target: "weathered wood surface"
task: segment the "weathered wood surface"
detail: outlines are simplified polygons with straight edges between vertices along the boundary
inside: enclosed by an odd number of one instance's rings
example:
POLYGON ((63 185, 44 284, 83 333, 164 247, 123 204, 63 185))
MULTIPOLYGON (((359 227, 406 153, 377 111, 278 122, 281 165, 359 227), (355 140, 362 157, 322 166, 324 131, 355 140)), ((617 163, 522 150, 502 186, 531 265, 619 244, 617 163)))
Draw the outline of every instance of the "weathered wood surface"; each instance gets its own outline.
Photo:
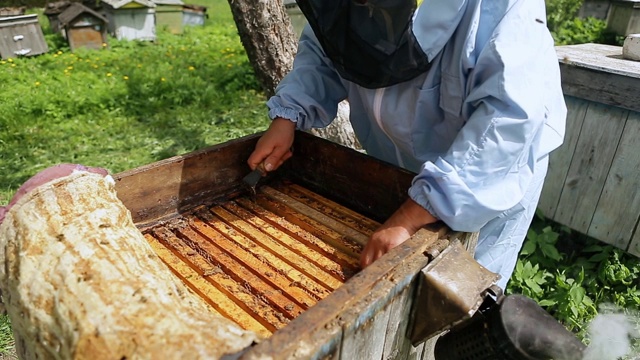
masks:
MULTIPOLYGON (((411 301, 403 298, 400 294, 410 294, 415 284, 414 280, 418 271, 428 263, 428 258, 422 253, 442 235, 438 229, 434 231, 422 230, 409 240, 391 251, 366 269, 355 276, 329 296, 289 323, 289 325, 275 333, 272 337, 248 350, 240 359, 260 359, 264 358, 285 359, 320 359, 331 354, 340 354, 341 359, 354 359, 344 353, 352 354, 360 348, 351 341, 374 335, 359 329, 366 323, 369 329, 378 329, 383 326, 375 322, 377 317, 386 324, 391 315, 393 301, 411 301)), ((375 348, 376 353, 384 353, 385 349, 375 348)), ((399 339, 393 343, 408 341, 407 339, 399 339)), ((387 349, 387 353, 392 353, 394 349, 387 349)), ((394 311, 407 311, 403 309, 394 311)))
POLYGON ((629 244, 628 251, 640 257, 639 242, 629 242, 634 232, 638 231, 637 227, 640 216, 640 113, 630 112, 628 117, 606 180, 588 231, 591 236, 601 239, 607 239, 612 245, 625 249, 629 244))
POLYGON ((303 132, 297 132, 294 144, 294 155, 285 165, 287 176, 297 182, 303 183, 307 187, 368 217, 381 222, 387 219, 408 197, 407 191, 415 174, 353 150, 303 132))
MULTIPOLYGON (((408 241, 393 250, 277 331, 269 338, 239 354, 241 359, 363 359, 370 355, 387 359, 423 358, 425 346, 412 347, 406 333, 416 282, 416 274, 428 263, 428 257, 422 254, 450 230, 440 223, 427 230, 422 230, 408 241), (376 345, 364 347, 363 338, 376 345)), ((294 157, 271 177, 288 179, 305 187, 282 187, 270 178, 263 179, 254 202, 242 200, 239 204, 254 211, 257 206, 289 222, 287 231, 305 230, 334 247, 349 250, 355 257, 361 249, 351 248, 338 234, 351 226, 350 237, 362 243, 380 222, 362 220, 364 214, 382 222, 405 200, 413 174, 354 151, 299 131, 294 144, 294 157), (331 200, 351 210, 337 214, 338 222, 319 215, 333 215, 331 200), (303 190, 309 189, 330 199, 319 200, 303 190)), ((257 137, 247 137, 198 152, 161 161, 117 176, 119 193, 133 208, 142 226, 190 209, 211 199, 232 198, 245 190, 237 185, 248 171, 246 159, 253 149, 257 137), (169 203, 163 203, 162 199, 170 199, 169 203)), ((209 208, 217 218, 234 209, 225 206, 209 208)), ((352 258, 340 259, 349 264, 352 258)))
POLYGON ((640 220, 640 195, 638 189, 640 185, 640 144, 638 140, 640 121, 640 102, 636 96, 640 91, 640 63, 621 58, 622 47, 594 44, 556 47, 561 65, 563 88, 568 111, 565 143, 551 154, 549 169, 539 204, 539 208, 545 216, 585 234, 640 256, 638 240, 638 224, 640 220))
POLYGON ((0 268, 0 282, 4 303, 11 320, 18 355, 23 359, 210 359, 239 351, 257 339, 255 333, 245 331, 235 324, 210 311, 208 306, 171 273, 134 225, 129 212, 117 198, 112 179, 86 172, 77 172, 47 183, 28 193, 13 206, 0 226, 0 255, 5 265, 0 268))
POLYGON ((557 211, 555 216, 556 220, 582 233, 588 233, 590 223, 616 151, 616 146, 620 138, 629 111, 599 104, 590 104, 586 114, 562 193, 557 211))
POLYGON ((570 96, 565 97, 568 111, 566 123, 566 132, 563 145, 552 153, 549 160, 549 166, 542 193, 538 206, 545 216, 555 219, 555 214, 565 182, 582 127, 588 106, 590 102, 570 96))
POLYGON ((640 111, 640 102, 637 95, 640 91, 640 62, 622 59, 622 47, 598 44, 582 44, 578 45, 562 46, 556 47, 562 75, 562 86, 564 94, 583 99, 636 111, 640 111))
POLYGON ((176 156, 115 175, 117 192, 119 197, 131 212, 134 220, 138 226, 142 226, 210 202, 218 198, 239 190, 241 180, 250 170, 246 162, 254 147, 259 135, 252 135, 183 155, 176 156))

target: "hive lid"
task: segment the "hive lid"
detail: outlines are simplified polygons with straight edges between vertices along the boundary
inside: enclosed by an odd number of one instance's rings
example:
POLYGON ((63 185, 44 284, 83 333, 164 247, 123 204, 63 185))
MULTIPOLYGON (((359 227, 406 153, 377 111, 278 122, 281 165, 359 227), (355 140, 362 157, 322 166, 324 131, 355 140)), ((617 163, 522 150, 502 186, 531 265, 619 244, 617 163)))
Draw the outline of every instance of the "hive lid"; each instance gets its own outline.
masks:
POLYGON ((87 13, 107 23, 109 21, 105 17, 93 10, 79 3, 74 3, 70 6, 58 16, 59 21, 61 26, 65 26, 66 25, 75 19, 80 15, 84 13, 87 13))
POLYGON ((155 4, 153 1, 147 0, 101 0, 102 2, 107 4, 111 6, 115 9, 117 9, 123 7, 123 6, 133 2, 144 6, 153 8, 157 6, 155 4))

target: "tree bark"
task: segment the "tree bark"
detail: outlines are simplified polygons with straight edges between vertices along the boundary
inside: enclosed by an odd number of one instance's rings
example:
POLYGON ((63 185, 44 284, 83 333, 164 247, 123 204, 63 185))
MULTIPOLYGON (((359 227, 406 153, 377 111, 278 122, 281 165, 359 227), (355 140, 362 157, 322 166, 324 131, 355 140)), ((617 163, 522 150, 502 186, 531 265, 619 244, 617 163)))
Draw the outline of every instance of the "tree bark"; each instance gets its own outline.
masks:
MULTIPOLYGON (((229 0, 230 7, 242 42, 257 78, 267 96, 272 96, 279 82, 292 68, 294 56, 297 51, 297 43, 291 23, 281 0, 271 1, 237 0, 229 0)), ((343 101, 339 106, 338 115, 331 125, 323 129, 312 129, 313 134, 351 148, 361 149, 349 120, 349 106, 347 101, 343 101)))
POLYGON ((19 358, 27 359, 216 359, 228 353, 235 353, 250 345, 257 338, 254 333, 242 330, 235 324, 209 310, 208 306, 179 280, 160 259, 133 223, 129 212, 117 198, 112 178, 85 172, 77 172, 45 184, 28 193, 13 206, 0 226, 0 256, 5 262, 0 269, 0 286, 5 307, 10 317, 19 358))

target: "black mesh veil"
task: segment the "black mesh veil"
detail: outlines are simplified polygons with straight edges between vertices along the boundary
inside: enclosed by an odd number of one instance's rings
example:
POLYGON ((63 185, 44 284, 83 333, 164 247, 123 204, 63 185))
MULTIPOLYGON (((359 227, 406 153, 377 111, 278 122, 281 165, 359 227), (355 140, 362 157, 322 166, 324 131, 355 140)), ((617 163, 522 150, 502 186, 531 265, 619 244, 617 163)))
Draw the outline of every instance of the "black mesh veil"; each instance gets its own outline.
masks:
POLYGON ((416 0, 296 0, 299 6, 309 23, 325 52, 343 78, 367 88, 377 88, 390 86, 411 79, 428 70, 430 66, 427 57, 420 47, 412 32, 412 18, 416 8, 416 0))

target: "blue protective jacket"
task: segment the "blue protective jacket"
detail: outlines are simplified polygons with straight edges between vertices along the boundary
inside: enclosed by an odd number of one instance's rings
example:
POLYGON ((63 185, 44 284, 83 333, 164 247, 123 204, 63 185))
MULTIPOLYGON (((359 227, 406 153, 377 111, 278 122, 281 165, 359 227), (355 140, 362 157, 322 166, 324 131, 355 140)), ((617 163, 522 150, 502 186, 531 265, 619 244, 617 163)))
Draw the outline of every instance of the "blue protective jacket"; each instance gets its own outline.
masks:
POLYGON ((562 143, 565 129, 566 109, 560 84, 559 65, 552 38, 546 26, 545 2, 540 0, 424 0, 414 16, 413 31, 432 66, 428 72, 406 82, 380 89, 367 89, 345 80, 338 75, 308 26, 303 31, 293 69, 283 80, 268 103, 270 118, 283 117, 296 122, 299 130, 326 126, 335 118, 339 101, 349 99, 350 119, 358 139, 368 154, 417 172, 408 193, 411 198, 453 229, 460 231, 481 231, 476 257, 481 264, 502 275, 503 288, 510 276, 537 203, 547 167, 547 155, 562 143))

